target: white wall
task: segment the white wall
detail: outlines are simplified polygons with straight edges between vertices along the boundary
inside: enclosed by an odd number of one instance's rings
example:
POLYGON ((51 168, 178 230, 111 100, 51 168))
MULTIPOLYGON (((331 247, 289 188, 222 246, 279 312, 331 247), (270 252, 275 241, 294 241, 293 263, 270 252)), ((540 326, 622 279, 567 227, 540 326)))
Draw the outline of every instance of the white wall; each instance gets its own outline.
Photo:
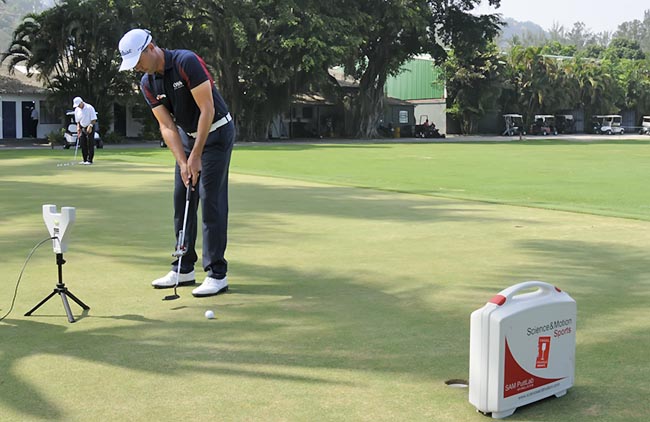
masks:
MULTIPOLYGON (((10 94, 0 95, 0 103, 5 102, 15 102, 16 123, 16 138, 21 140, 24 136, 23 132, 22 109, 22 103, 26 101, 35 103, 35 105, 40 117, 42 115, 40 108, 40 101, 46 99, 45 95, 33 94, 20 95, 10 94)), ((58 130, 63 126, 59 123, 55 124, 42 124, 39 117, 39 123, 37 129, 37 136, 40 138, 44 138, 52 131, 58 130)), ((0 106, 0 139, 4 138, 3 128, 2 122, 4 118, 2 114, 2 109, 0 106)))
POLYGON ((435 124, 441 134, 447 134, 446 119, 446 100, 442 99, 432 99, 426 100, 409 101, 415 105, 415 114, 416 124, 420 124, 427 118, 435 124))

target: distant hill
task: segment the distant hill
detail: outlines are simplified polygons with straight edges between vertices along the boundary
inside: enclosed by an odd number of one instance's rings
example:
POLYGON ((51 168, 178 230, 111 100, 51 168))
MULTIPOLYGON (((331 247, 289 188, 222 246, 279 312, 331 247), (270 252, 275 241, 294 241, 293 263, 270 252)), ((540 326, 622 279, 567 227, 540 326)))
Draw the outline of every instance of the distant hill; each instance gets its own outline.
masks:
POLYGON ((548 33, 539 25, 530 21, 521 22, 511 18, 503 18, 505 24, 502 28, 502 32, 496 43, 501 47, 507 47, 515 36, 524 44, 528 44, 535 43, 547 37, 548 33))
POLYGON ((13 31, 22 20, 24 16, 30 13, 40 12, 50 7, 54 4, 54 0, 9 0, 5 3, 0 1, 0 52, 5 52, 8 48, 12 38, 13 31))

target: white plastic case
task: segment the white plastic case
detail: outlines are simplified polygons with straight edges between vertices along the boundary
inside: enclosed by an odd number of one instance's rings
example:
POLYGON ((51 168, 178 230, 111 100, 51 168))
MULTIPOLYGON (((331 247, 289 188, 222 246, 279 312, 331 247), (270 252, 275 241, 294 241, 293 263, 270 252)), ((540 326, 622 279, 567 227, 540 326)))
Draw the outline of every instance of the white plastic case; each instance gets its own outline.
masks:
POLYGON ((574 383, 576 332, 576 302, 566 293, 547 283, 536 281, 530 281, 517 284, 502 291, 481 308, 471 313, 469 379, 469 400, 480 412, 491 413, 493 418, 503 418, 511 415, 519 407, 553 395, 561 398, 574 383))

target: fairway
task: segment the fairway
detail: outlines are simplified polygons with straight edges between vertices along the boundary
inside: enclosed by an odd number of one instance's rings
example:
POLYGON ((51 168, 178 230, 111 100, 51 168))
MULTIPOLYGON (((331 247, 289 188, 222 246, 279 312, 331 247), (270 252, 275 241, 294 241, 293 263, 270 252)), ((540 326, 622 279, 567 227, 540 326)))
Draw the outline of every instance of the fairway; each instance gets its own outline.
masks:
POLYGON ((340 143, 237 145, 233 153, 230 188, 229 293, 212 298, 193 299, 190 288, 179 288, 180 300, 162 302, 168 291, 152 289, 149 282, 167 271, 174 245, 171 202, 173 160, 169 151, 152 148, 110 148, 97 152, 94 166, 56 166, 71 159, 69 150, 0 151, 0 188, 4 221, 0 228, 0 249, 5 261, 0 298, 0 316, 8 312, 17 279, 29 250, 48 236, 40 211, 44 203, 76 207, 77 219, 72 229, 62 277, 71 291, 92 308, 84 315, 76 304, 70 303, 78 322, 69 325, 60 300, 55 297, 30 317, 22 315, 53 290, 57 278, 55 258, 49 241, 35 252, 23 274, 14 310, 0 325, 0 421, 152 421, 156 420, 285 421, 488 421, 468 403, 467 390, 445 386, 448 379, 467 379, 469 359, 469 315, 499 291, 520 281, 539 280, 554 284, 570 294, 577 302, 576 382, 566 395, 519 408, 507 421, 645 421, 650 413, 650 365, 645 358, 650 347, 650 256, 650 195, 646 186, 650 176, 650 142, 640 141, 576 143, 557 141, 486 143, 340 143), (214 321, 203 317, 206 309, 216 312, 214 321))

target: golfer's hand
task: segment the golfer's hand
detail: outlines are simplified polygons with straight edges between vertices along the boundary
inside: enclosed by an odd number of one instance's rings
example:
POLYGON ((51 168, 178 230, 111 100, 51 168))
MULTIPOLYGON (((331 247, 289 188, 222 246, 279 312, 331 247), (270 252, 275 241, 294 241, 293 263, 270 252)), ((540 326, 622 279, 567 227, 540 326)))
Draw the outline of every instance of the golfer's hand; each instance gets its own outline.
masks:
POLYGON ((91 133, 93 128, 91 128, 93 127, 89 125, 86 129, 86 131, 89 135, 91 133))
MULTIPOLYGON (((196 155, 193 151, 188 159, 187 165, 187 169, 188 177, 191 177, 192 182, 192 186, 195 186, 199 178, 200 173, 202 168, 200 155, 196 155)), ((186 181, 186 186, 188 186, 188 181, 186 181)))

